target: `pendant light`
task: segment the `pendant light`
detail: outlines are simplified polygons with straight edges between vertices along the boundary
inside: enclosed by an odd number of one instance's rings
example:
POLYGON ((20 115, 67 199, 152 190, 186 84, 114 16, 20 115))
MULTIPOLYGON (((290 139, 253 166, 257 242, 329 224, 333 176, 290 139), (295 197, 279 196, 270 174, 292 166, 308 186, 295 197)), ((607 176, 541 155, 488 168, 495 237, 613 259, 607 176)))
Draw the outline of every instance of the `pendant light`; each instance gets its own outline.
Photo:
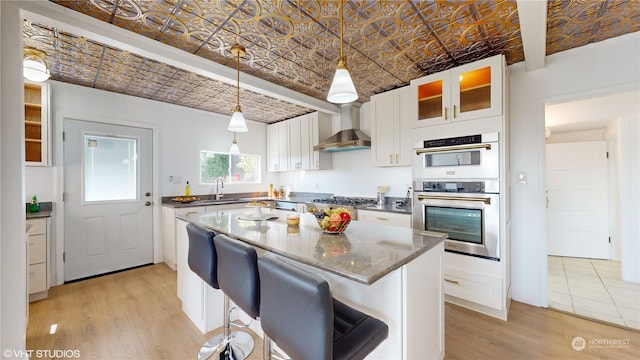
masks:
POLYGON ((334 103, 339 103, 339 104, 352 102, 358 99, 358 95, 348 70, 346 62, 346 57, 343 53, 343 0, 341 0, 339 12, 340 20, 340 56, 336 67, 336 71, 327 96, 327 101, 334 103))
POLYGON ((236 56, 237 60, 237 105, 230 120, 228 127, 228 131, 239 132, 247 132, 248 130, 244 117, 241 111, 240 104, 240 84, 239 80, 240 76, 240 57, 246 54, 245 48, 238 44, 233 44, 230 50, 231 53, 236 56))
POLYGON ((38 82, 43 82, 49 79, 50 73, 44 60, 46 55, 44 52, 34 48, 29 47, 25 47, 23 50, 24 55, 23 66, 23 76, 27 79, 31 81, 38 82))
POLYGON ((229 152, 230 155, 238 155, 240 154, 240 150, 236 139, 236 132, 232 133, 234 134, 233 140, 229 152))

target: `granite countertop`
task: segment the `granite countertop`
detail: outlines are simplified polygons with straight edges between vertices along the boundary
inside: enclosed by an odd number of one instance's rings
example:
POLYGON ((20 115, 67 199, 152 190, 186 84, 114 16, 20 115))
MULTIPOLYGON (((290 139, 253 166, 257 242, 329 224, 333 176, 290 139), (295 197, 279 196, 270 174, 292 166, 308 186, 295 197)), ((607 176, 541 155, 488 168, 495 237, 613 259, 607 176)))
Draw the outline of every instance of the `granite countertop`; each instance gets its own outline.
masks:
POLYGON ((263 209, 264 214, 278 217, 274 220, 264 221, 249 221, 238 219, 238 216, 252 216, 251 210, 243 209, 236 209, 179 217, 184 220, 196 223, 220 233, 223 233, 262 249, 344 277, 360 283, 369 285, 428 251, 446 238, 446 234, 430 232, 420 232, 407 228, 364 222, 352 221, 344 234, 326 234, 322 232, 312 214, 300 214, 300 226, 294 227, 286 225, 286 216, 289 212, 263 209))
MULTIPOLYGON (((296 203, 311 203, 313 199, 325 197, 330 197, 334 194, 326 193, 293 193, 291 196, 277 199, 266 196, 266 193, 242 193, 238 194, 225 194, 221 200, 214 200, 214 195, 195 195, 198 200, 187 203, 178 202, 171 200, 176 197, 162 197, 162 206, 174 208, 185 208, 203 206, 212 206, 263 200, 289 202, 296 203)), ((410 201, 403 207, 399 207, 395 205, 395 200, 404 200, 404 198, 389 198, 385 205, 363 206, 356 206, 356 209, 370 210, 375 211, 400 213, 401 214, 411 214, 412 210, 410 201)))

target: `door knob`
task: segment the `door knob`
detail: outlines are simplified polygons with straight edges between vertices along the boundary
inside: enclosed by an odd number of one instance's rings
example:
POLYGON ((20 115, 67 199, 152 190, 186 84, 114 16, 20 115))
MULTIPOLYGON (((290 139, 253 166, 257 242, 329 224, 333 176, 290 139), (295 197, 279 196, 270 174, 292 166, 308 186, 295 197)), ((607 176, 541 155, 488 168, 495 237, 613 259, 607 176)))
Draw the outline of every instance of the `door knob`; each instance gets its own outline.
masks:
POLYGON ((143 204, 146 206, 150 206, 151 204, 151 202, 147 201, 143 204))
POLYGON ((147 197, 151 195, 151 193, 150 192, 146 192, 145 195, 146 197, 147 195, 147 197))

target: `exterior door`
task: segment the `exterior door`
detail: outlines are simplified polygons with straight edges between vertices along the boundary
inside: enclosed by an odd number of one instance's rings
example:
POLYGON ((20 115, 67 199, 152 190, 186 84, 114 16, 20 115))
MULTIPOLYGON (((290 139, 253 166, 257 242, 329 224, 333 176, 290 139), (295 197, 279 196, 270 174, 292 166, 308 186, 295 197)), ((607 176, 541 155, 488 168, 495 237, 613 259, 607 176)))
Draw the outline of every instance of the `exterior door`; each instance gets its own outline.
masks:
POLYGON ((609 217, 608 174, 606 141, 546 144, 547 170, 547 223, 548 255, 590 258, 610 259, 609 232, 609 217))
POLYGON ((134 127, 65 119, 64 124, 64 165, 65 237, 64 241, 65 255, 65 281, 73 280, 146 264, 153 263, 152 210, 151 203, 152 175, 152 130, 134 127))

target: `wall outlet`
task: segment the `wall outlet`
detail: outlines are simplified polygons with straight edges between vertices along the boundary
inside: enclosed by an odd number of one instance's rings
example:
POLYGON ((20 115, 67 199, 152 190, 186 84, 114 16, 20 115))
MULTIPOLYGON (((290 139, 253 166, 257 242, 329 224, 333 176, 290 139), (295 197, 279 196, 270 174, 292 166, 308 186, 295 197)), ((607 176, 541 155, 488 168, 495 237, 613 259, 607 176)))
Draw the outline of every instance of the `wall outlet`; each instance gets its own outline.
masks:
POLYGON ((173 184, 180 184, 182 183, 182 179, 181 176, 169 176, 169 182, 173 184))

